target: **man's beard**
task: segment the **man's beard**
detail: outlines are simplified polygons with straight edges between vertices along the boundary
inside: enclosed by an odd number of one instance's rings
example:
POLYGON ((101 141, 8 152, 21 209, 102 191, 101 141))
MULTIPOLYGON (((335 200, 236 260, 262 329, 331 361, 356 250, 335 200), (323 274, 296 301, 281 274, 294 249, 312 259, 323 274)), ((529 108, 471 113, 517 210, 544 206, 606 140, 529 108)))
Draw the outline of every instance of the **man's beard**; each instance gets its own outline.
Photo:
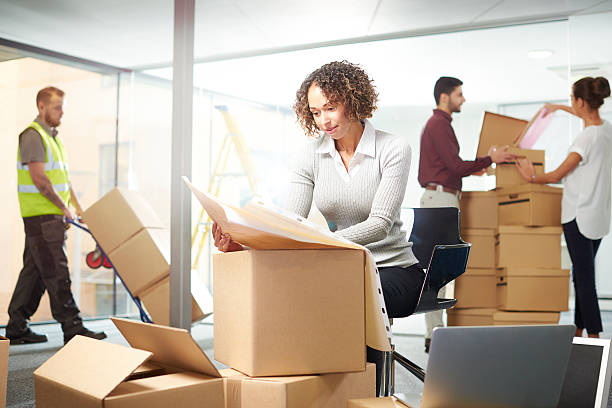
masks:
POLYGON ((449 109, 452 113, 456 113, 461 112, 461 107, 460 105, 456 105, 451 103, 449 103, 449 109))
POLYGON ((49 124, 50 127, 54 127, 54 128, 59 126, 61 122, 61 121, 59 118, 56 122, 54 119, 52 119, 49 113, 47 113, 44 118, 46 123, 49 124))

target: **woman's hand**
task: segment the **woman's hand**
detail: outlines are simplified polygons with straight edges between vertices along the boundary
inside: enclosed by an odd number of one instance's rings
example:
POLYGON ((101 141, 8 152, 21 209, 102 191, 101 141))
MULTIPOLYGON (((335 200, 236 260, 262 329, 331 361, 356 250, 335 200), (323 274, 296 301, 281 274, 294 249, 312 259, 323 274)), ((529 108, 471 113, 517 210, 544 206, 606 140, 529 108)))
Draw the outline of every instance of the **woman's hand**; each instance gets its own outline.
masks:
POLYGON ((525 180, 529 182, 533 182, 533 175, 535 175, 535 170, 532 162, 525 158, 521 158, 516 160, 516 166, 519 173, 521 177, 525 180))
POLYGON ((229 234, 224 234, 221 229, 216 222, 213 222, 212 231, 212 235, 214 240, 214 244, 217 249, 223 252, 229 252, 240 251, 244 249, 242 245, 232 240, 229 234))

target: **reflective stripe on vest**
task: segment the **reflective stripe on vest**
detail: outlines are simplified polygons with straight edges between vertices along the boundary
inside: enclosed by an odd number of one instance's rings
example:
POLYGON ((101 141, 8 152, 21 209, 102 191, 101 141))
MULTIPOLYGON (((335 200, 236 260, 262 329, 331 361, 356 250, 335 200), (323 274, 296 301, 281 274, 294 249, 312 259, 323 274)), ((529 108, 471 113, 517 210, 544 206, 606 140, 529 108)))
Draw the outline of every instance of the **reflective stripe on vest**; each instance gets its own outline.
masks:
MULTIPOLYGON (((62 143, 57 137, 54 139, 48 134, 40 124, 36 122, 32 122, 28 127, 34 129, 41 137, 45 150, 45 163, 44 170, 55 190, 67 207, 70 202, 70 184, 68 176, 68 168, 65 157, 65 151, 62 143)), ((21 214, 22 217, 28 217, 49 214, 64 214, 61 210, 47 198, 43 196, 33 182, 29 169, 29 165, 21 163, 20 149, 18 149, 17 160, 18 186, 18 192, 21 214)))

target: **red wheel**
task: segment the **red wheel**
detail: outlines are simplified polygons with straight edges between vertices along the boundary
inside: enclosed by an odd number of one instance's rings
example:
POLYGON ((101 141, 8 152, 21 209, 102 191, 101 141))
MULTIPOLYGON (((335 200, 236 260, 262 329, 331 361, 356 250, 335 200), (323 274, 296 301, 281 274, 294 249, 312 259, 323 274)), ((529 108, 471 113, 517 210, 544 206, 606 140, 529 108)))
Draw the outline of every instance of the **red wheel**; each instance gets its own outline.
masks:
POLYGON ((86 263, 90 268, 95 269, 100 268, 101 265, 102 267, 103 262, 102 258, 99 253, 96 252, 98 251, 92 251, 87 254, 86 259, 86 263))
POLYGON ((103 267, 107 269, 111 269, 111 264, 109 260, 105 255, 102 263, 103 267))

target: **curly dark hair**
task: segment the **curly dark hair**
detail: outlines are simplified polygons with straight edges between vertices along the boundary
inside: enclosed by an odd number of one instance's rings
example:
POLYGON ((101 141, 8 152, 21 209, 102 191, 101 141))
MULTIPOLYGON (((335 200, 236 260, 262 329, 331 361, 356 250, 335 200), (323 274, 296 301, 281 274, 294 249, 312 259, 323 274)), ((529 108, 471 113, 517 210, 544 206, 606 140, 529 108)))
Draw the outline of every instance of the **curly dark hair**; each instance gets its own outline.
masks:
POLYGON ((320 87, 323 93, 331 103, 340 104, 344 106, 347 117, 360 120, 372 117, 373 112, 377 109, 378 94, 373 83, 364 70, 357 65, 346 61, 335 61, 322 66, 307 76, 296 93, 296 101, 293 108, 297 115, 298 121, 308 136, 317 135, 317 127, 308 102, 308 92, 311 85, 315 84, 320 87))

